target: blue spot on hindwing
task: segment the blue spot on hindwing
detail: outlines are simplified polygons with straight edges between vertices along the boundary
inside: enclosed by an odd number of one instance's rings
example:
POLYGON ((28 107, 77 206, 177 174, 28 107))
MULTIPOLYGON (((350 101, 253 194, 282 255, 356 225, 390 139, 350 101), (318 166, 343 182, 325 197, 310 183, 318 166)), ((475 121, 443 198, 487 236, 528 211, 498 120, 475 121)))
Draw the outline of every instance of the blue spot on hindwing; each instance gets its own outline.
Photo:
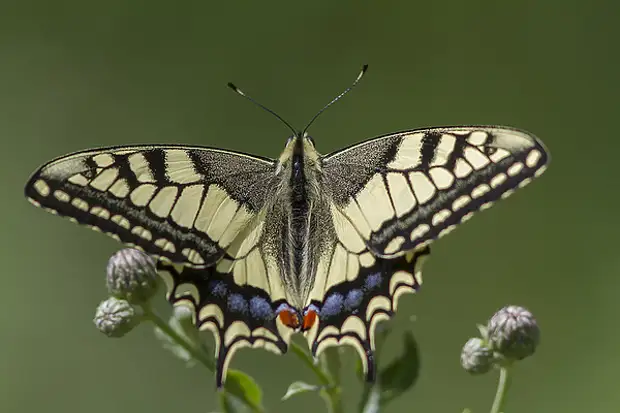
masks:
POLYGON ((330 317, 338 314, 342 311, 344 298, 342 294, 338 293, 332 293, 324 302, 319 315, 323 317, 330 317))
POLYGON ((347 293, 347 295, 344 301, 344 308, 350 311, 356 309, 360 305, 362 301, 364 296, 362 291, 358 289, 353 289, 347 293))
POLYGON ((248 310, 248 303, 241 294, 231 294, 228 299, 228 307, 230 311, 245 314, 247 314, 248 310))
POLYGON ((383 276, 378 272, 376 273, 370 274, 366 279, 364 285, 365 289, 367 290, 371 290, 377 288, 381 284, 383 276))
POLYGON ((249 307, 251 316, 256 319, 269 320, 275 318, 274 312, 269 302, 265 298, 259 297, 254 297, 250 299, 249 307))
POLYGON ((228 292, 228 288, 224 282, 216 280, 217 281, 211 281, 209 284, 209 289, 212 295, 216 296, 217 297, 222 298, 226 296, 228 292))

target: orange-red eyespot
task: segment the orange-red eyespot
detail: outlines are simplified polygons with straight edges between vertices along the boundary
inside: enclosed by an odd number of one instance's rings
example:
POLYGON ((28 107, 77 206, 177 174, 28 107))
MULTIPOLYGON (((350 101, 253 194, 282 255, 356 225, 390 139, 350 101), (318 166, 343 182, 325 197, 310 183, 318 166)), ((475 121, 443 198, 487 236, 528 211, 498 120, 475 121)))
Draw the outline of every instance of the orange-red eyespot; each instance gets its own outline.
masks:
POLYGON ((281 322, 286 326, 293 329, 298 329, 300 325, 300 321, 298 315, 294 310, 290 309, 284 309, 279 312, 278 316, 279 316, 281 322))
POLYGON ((316 321, 317 317, 317 313, 316 311, 311 309, 307 311, 303 319, 303 322, 301 330, 303 332, 311 329, 316 321))

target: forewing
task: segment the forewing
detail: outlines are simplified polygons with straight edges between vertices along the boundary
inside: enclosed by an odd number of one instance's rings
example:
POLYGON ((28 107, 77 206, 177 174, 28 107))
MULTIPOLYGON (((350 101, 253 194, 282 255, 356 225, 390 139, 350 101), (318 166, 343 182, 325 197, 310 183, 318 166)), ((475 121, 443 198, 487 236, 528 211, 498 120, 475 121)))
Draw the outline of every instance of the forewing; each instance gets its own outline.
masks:
POLYGON ((509 195, 516 189, 525 185, 544 171, 549 160, 548 154, 541 142, 527 132, 503 127, 465 126, 415 130, 393 134, 373 139, 324 157, 323 168, 326 183, 337 206, 350 221, 372 252, 382 257, 394 257, 425 244, 447 233, 460 223, 468 219, 477 211, 487 208, 494 202, 509 195))
POLYGON ((203 267, 215 263, 262 206, 273 174, 273 161, 238 153, 208 148, 172 146, 136 146, 98 149, 74 153, 49 162, 37 170, 26 185, 25 194, 32 203, 49 211, 108 234, 126 244, 140 248, 151 255, 189 266, 203 267))

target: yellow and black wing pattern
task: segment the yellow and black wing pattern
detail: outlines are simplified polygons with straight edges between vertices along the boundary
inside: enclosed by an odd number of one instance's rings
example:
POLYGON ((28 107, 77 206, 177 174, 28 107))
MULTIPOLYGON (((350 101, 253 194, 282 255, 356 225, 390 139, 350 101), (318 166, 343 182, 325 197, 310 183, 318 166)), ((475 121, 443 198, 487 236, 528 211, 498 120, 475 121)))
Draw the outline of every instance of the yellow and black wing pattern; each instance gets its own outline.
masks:
POLYGON ((244 346, 260 347, 279 353, 285 352, 290 332, 284 330, 284 340, 276 324, 276 310, 284 301, 284 290, 277 267, 261 248, 265 214, 262 208, 273 178, 274 164, 272 160, 210 148, 169 146, 137 146, 91 150, 68 155, 49 162, 37 170, 26 185, 25 194, 32 204, 107 234, 124 243, 142 250, 158 259, 158 267, 167 286, 169 301, 175 305, 186 305, 193 309, 197 328, 213 331, 216 345, 217 385, 222 386, 230 360, 237 349, 244 346))
POLYGON ((465 126, 413 130, 379 137, 320 158, 315 151, 309 154, 313 169, 302 191, 282 173, 282 162, 214 148, 163 145, 115 147, 78 152, 47 162, 32 175, 25 188, 26 197, 35 205, 109 235, 155 257, 167 287, 168 299, 174 304, 192 307, 197 328, 214 332, 218 387, 222 387, 231 358, 242 347, 260 347, 280 354, 286 352, 292 333, 302 330, 315 357, 330 345, 352 345, 361 356, 368 380, 375 376, 375 332, 378 324, 394 315, 401 294, 415 292, 422 284, 422 260, 430 253, 429 244, 472 216, 542 174, 550 158, 542 144, 529 133, 505 127, 465 126), (289 234, 294 230, 303 235, 303 243, 289 234), (290 196, 305 195, 291 204, 290 196))
POLYGON ((372 381, 376 378, 375 335, 377 326, 383 321, 389 320, 396 312, 399 298, 403 295, 416 292, 422 284, 422 269, 424 261, 430 252, 430 247, 426 246, 393 259, 378 257, 366 248, 355 249, 347 248, 347 244, 352 247, 352 237, 347 236, 348 241, 335 241, 335 247, 321 258, 308 308, 318 313, 317 321, 305 334, 309 346, 314 356, 318 356, 328 347, 342 345, 352 346, 357 352, 362 362, 362 367, 368 381, 372 381))
POLYGON ((378 256, 392 257, 404 254, 449 232, 460 223, 469 219, 476 211, 486 209, 499 199, 506 197, 544 172, 549 160, 548 153, 540 141, 529 133, 511 128, 482 126, 467 126, 424 129, 392 134, 374 139, 326 156, 323 163, 324 174, 336 205, 352 224, 365 241, 370 250, 378 256))
POLYGON ((273 161, 242 154, 214 149, 176 146, 136 146, 98 149, 75 153, 51 161, 39 168, 31 177, 25 188, 26 197, 35 205, 107 234, 129 245, 137 247, 154 256, 175 263, 198 267, 209 266, 218 261, 238 234, 252 219, 263 204, 263 198, 273 172, 273 161))
POLYGON ((215 346, 216 384, 219 389, 223 386, 230 363, 235 353, 243 347, 261 348, 280 355, 287 351, 292 331, 280 323, 276 313, 280 306, 288 306, 283 294, 279 294, 283 287, 278 274, 273 274, 268 280, 266 276, 268 269, 260 255, 260 248, 256 247, 248 257, 237 260, 232 264, 219 265, 200 269, 163 263, 158 264, 167 287, 169 301, 175 305, 183 305, 193 310, 195 326, 201 331, 208 330, 213 334, 215 346))
POLYGON ((330 191, 334 247, 321 259, 309 305, 319 315, 317 324, 305 334, 315 355, 331 345, 350 344, 360 353, 369 380, 373 379, 375 373, 373 356, 375 330, 379 321, 393 316, 401 293, 415 292, 422 283, 421 268, 422 260, 429 252, 429 244, 471 217, 475 212, 482 210, 526 184, 545 170, 549 157, 544 145, 530 134, 513 128, 481 126, 465 126, 424 129, 397 133, 370 140, 324 157, 322 165, 326 188, 330 191))

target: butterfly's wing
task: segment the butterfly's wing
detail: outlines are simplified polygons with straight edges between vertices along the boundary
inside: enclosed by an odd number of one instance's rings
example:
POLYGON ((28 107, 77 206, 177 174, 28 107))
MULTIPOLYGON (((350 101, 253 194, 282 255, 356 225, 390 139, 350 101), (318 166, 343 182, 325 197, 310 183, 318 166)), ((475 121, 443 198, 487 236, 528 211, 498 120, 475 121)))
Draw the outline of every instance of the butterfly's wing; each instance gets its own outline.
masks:
POLYGON ((75 153, 54 160, 44 165, 33 174, 25 188, 25 194, 33 204, 108 234, 128 245, 135 246, 154 256, 166 259, 174 263, 202 267, 212 265, 223 256, 225 250, 262 207, 273 170, 273 161, 221 150, 195 147, 159 146, 136 146, 130 147, 106 148, 75 153))
POLYGON ((223 386, 229 366, 234 354, 243 347, 263 348, 278 354, 284 354, 287 350, 292 330, 282 324, 277 316, 277 312, 280 305, 290 306, 286 301, 278 267, 268 254, 261 249, 260 236, 261 225, 258 218, 243 235, 249 234, 248 238, 243 239, 241 234, 236 242, 247 252, 233 259, 234 252, 229 248, 225 257, 216 266, 200 269, 163 263, 159 266, 167 287, 169 301, 174 305, 183 305, 193 310, 194 322, 198 329, 212 331, 215 342, 216 383, 219 389, 223 386))
POLYGON ((420 286, 422 258, 429 253, 428 244, 470 217, 475 212, 506 196, 543 172, 549 159, 547 151, 536 138, 522 131, 499 127, 474 126, 417 130, 393 134, 373 139, 324 157, 322 165, 326 188, 331 192, 331 217, 333 225, 333 248, 321 258, 310 303, 318 308, 319 321, 306 335, 313 353, 317 355, 328 346, 347 343, 354 346, 360 354, 369 379, 374 377, 373 355, 375 331, 378 321, 389 318, 396 309, 398 297, 405 292, 413 292, 420 286))
POLYGON ((361 235, 369 249, 378 256, 395 257, 446 234, 460 223, 470 218, 472 214, 511 194, 514 190, 525 185, 545 170, 549 157, 542 143, 526 132, 505 127, 467 126, 415 130, 383 136, 326 156, 323 165, 327 185, 332 191, 334 202, 361 235))
POLYGON ((244 346, 262 347, 280 353, 286 351, 290 332, 277 323, 275 315, 278 306, 284 302, 284 292, 277 266, 272 258, 260 248, 265 218, 264 201, 269 194, 274 168, 273 161, 238 153, 199 147, 153 146, 107 148, 76 153, 49 162, 36 171, 27 184, 25 192, 31 203, 106 233, 129 245, 137 247, 160 259, 158 264, 168 288, 168 298, 173 304, 188 305, 194 310, 196 326, 213 331, 216 345, 217 385, 222 386, 230 360, 237 349, 244 346))
POLYGON ((334 240, 334 247, 322 256, 319 262, 315 283, 308 306, 316 311, 318 315, 317 322, 304 334, 315 358, 329 346, 350 345, 358 352, 368 381, 374 380, 376 372, 376 363, 374 358, 376 329, 380 322, 391 318, 397 309, 398 300, 403 294, 416 292, 422 283, 422 269, 423 263, 430 250, 428 246, 392 259, 376 257, 366 247, 356 250, 346 248, 347 243, 351 246, 351 237, 347 236, 349 241, 334 240))

